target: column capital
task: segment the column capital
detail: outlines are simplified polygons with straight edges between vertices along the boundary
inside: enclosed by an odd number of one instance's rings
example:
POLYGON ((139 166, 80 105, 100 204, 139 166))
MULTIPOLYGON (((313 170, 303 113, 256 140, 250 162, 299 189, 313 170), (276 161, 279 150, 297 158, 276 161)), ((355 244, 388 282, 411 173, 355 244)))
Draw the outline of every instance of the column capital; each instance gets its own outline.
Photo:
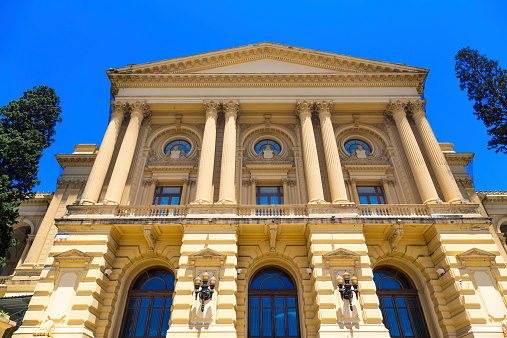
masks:
POLYGON ((70 180, 70 182, 71 188, 76 189, 81 189, 86 182, 86 180, 82 179, 73 179, 75 180, 70 180))
POLYGON ((120 117, 124 117, 127 110, 127 101, 110 101, 110 104, 112 108, 111 114, 113 115, 116 114, 122 116, 120 117))
POLYGON ((151 185, 158 185, 158 179, 150 179, 149 181, 151 185))
POLYGON ((300 116, 304 114, 308 114, 311 115, 313 107, 314 107, 315 103, 315 101, 309 101, 303 100, 305 101, 299 101, 299 99, 296 103, 296 116, 300 117, 300 116))
POLYGON ((239 112, 239 101, 233 101, 231 100, 229 101, 222 102, 222 104, 224 111, 225 115, 232 114, 233 114, 236 118, 239 112))
POLYGON ((58 179, 57 182, 57 189, 66 189, 70 182, 70 180, 60 179, 58 179))
POLYGON ((282 178, 281 181, 282 184, 288 184, 289 182, 290 181, 286 178, 282 178))
POLYGON ((250 181, 249 180, 245 180, 244 182, 243 180, 243 186, 248 187, 250 186, 250 181))
POLYGON ((407 103, 403 101, 399 100, 390 100, 389 104, 387 106, 385 113, 387 116, 391 116, 393 117, 401 113, 405 113, 405 111, 407 103))
POLYGON ((291 187, 295 187, 297 183, 296 180, 289 180, 289 184, 291 187))
POLYGON ((190 183, 190 179, 186 178, 182 178, 184 179, 181 179, 182 184, 184 185, 188 185, 190 183))
POLYGON ((251 184, 257 184, 258 180, 259 179, 253 178, 252 178, 249 180, 251 184))
POLYGON ((144 101, 127 102, 131 110, 131 114, 137 114, 143 117, 146 117, 150 115, 150 113, 148 105, 146 100, 142 100, 144 101))
POLYGON ((414 117, 417 115, 421 114, 425 114, 425 110, 426 100, 409 100, 408 104, 407 102, 407 107, 414 117))
POLYGON ((212 101, 205 101, 203 102, 205 109, 205 111, 206 115, 211 114, 215 116, 216 118, 218 115, 218 111, 220 107, 220 102, 211 100, 212 101))
POLYGON ((319 114, 319 116, 325 114, 331 114, 333 103, 333 101, 331 100, 325 101, 327 100, 317 100, 316 103, 316 107, 319 114))
POLYGON ((351 184, 356 184, 357 183, 357 179, 355 178, 350 178, 349 180, 351 184))

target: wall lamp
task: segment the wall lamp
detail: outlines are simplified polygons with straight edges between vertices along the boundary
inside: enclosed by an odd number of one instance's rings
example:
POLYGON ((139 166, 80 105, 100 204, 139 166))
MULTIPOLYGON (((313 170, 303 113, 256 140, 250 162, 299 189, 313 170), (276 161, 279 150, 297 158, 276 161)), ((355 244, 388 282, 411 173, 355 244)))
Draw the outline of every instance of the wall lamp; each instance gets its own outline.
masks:
POLYGON ((202 282, 200 277, 198 275, 194 280, 194 291, 196 301, 198 296, 201 300, 201 312, 204 312, 205 301, 212 299, 212 297, 216 283, 216 278, 213 276, 210 280, 209 275, 206 271, 202 276, 202 282), (207 285, 209 281, 209 286, 207 285))
POLYGON ((353 311, 352 301, 354 292, 357 300, 358 298, 358 279, 354 275, 351 279, 349 273, 345 272, 342 277, 338 274, 336 278, 336 282, 338 286, 340 294, 342 299, 349 300, 350 310, 353 311))

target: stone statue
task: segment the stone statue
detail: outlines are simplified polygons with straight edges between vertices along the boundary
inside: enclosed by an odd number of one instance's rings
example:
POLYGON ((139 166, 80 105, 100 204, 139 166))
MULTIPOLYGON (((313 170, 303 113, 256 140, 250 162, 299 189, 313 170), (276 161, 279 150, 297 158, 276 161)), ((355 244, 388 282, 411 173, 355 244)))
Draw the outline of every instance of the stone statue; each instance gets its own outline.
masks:
POLYGON ((272 149, 271 150, 271 145, 267 144, 266 143, 265 149, 262 150, 262 152, 264 159, 270 159, 274 157, 274 155, 278 155, 277 154, 276 150, 272 149))
POLYGON ((366 158, 369 154, 364 148, 362 145, 358 145, 355 151, 357 158, 362 158, 362 159, 366 158))
POLYGON ((182 154, 182 149, 181 151, 178 145, 177 145, 175 146, 174 146, 170 153, 170 158, 174 159, 178 159, 180 158, 182 154))

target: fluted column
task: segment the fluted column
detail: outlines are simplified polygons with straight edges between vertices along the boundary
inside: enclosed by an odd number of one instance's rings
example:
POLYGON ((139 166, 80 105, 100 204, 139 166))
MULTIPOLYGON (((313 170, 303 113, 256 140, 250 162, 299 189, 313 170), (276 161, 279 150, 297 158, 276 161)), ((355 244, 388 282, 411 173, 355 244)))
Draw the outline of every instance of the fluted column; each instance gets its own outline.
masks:
POLYGON ((350 203, 347 196, 343 174, 339 157, 337 144, 332 125, 331 118, 332 101, 317 101, 317 108, 319 115, 322 133, 323 143, 330 189, 331 193, 332 203, 341 203, 343 204, 350 203))
POLYGON ((443 153, 433 132, 427 119, 424 107, 426 102, 424 101, 418 100, 409 102, 409 108, 413 114, 413 118, 416 124, 431 165, 446 201, 450 203, 461 203, 462 196, 443 153))
POLYGON ((360 200, 358 195, 357 186, 357 181, 355 178, 351 178, 350 180, 352 192, 352 194, 354 201, 356 204, 360 204, 360 200))
POLYGON ((213 175, 215 156, 216 134, 216 128, 219 106, 219 102, 213 101, 205 101, 204 104, 206 111, 206 121, 199 165, 196 192, 196 198, 194 203, 212 203, 213 175))
POLYGON ((281 180, 283 188, 283 189, 284 204, 288 204, 287 205, 291 204, 290 197, 290 192, 288 186, 289 180, 284 178, 284 179, 281 180))
POLYGON ((386 112, 394 118, 397 128, 399 132, 403 147, 413 174, 419 193, 424 204, 430 203, 434 203, 438 200, 438 196, 422 154, 406 116, 405 109, 406 104, 399 100, 395 101, 391 99, 386 112))
POLYGON ((311 111, 313 106, 313 102, 301 101, 297 101, 297 113, 300 119, 302 131, 303 154, 308 194, 309 204, 324 202, 324 198, 319 164, 318 160, 317 151, 313 127, 311 119, 311 111))
POLYGON ((391 196, 391 193, 389 185, 389 181, 386 179, 381 179, 380 182, 382 184, 387 204, 394 204, 393 200, 391 196))
POLYGON ((300 197, 300 192, 298 188, 297 182, 296 180, 292 180, 288 183, 290 183, 291 189, 294 194, 294 203, 298 205, 301 204, 300 197))
POLYGON ((147 198, 148 204, 151 205, 154 203, 154 195, 158 184, 158 180, 156 179, 150 179, 149 182, 149 188, 147 198))
POLYGON ((188 202, 188 198, 189 186, 190 180, 187 178, 183 179, 182 180, 182 192, 181 196, 180 205, 186 205, 188 202))
POLYGON ((257 179, 253 178, 251 179, 250 180, 250 195, 249 204, 252 205, 256 205, 256 189, 257 179))
POLYGON ((239 109, 239 102, 236 101, 223 102, 225 120, 221 166, 219 194, 219 199, 218 204, 223 202, 230 204, 236 203, 235 191, 236 193, 235 184, 236 150, 236 120, 239 109))
POLYGON ((141 124, 145 115, 149 113, 146 101, 138 101, 129 104, 131 108, 130 120, 121 145, 119 152, 106 193, 105 198, 107 200, 107 204, 119 204, 123 193, 132 161, 136 145, 141 124))
POLYGON ((110 163, 118 136, 121 125, 125 116, 126 102, 111 101, 112 111, 110 121, 96 157, 82 196, 82 204, 95 204, 98 200, 110 163))

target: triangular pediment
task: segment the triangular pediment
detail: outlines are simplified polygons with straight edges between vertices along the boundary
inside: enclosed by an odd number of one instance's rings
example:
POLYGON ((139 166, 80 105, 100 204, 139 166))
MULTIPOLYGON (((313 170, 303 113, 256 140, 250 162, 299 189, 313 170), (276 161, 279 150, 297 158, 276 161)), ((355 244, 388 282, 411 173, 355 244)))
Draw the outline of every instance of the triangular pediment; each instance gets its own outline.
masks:
POLYGON ((378 61, 332 53, 272 43, 264 42, 261 43, 184 57, 142 64, 130 65, 126 67, 118 68, 110 71, 110 75, 119 74, 241 74, 328 74, 367 73, 428 73, 427 69, 408 66, 401 64, 378 61))
POLYGON ((459 259, 463 261, 470 260, 494 260, 496 256, 497 255, 477 248, 473 248, 468 250, 457 255, 455 256, 459 259))
POLYGON ((88 262, 92 260, 93 256, 76 249, 72 249, 67 251, 53 256, 55 261, 83 261, 88 262))
POLYGON ((189 256, 190 259, 194 259, 198 258, 203 259, 223 259, 227 256, 226 255, 222 253, 215 250, 208 248, 206 248, 191 254, 189 256))
POLYGON ((326 259, 357 259, 361 256, 355 252, 343 248, 339 248, 332 251, 323 254, 323 258, 326 259))

